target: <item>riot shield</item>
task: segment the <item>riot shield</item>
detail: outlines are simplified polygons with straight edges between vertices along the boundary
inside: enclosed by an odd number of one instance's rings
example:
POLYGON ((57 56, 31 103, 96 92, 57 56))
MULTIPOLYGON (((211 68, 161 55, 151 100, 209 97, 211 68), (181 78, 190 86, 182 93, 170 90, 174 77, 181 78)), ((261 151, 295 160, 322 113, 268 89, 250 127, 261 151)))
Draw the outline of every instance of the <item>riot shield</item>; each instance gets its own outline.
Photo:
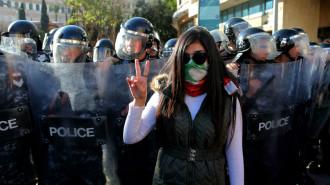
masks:
POLYGON ((243 144, 245 175, 246 184, 271 183, 278 183, 286 178, 284 177, 287 160, 286 157, 289 145, 288 139, 294 119, 296 96, 297 89, 295 75, 292 75, 297 72, 295 63, 291 63, 271 64, 245 64, 241 65, 240 70, 239 84, 243 92, 242 101, 243 99, 243 112, 244 128, 243 133, 244 137, 243 144))
MULTIPOLYGON (((110 91, 105 94, 105 98, 106 102, 104 103, 107 107, 108 113, 108 119, 110 131, 110 136, 115 146, 114 150, 116 161, 118 162, 116 165, 121 184, 151 184, 158 151, 155 139, 155 133, 153 131, 144 139, 138 143, 130 145, 125 144, 123 141, 123 130, 125 121, 128 111, 128 105, 133 99, 128 85, 125 78, 135 75, 135 66, 134 62, 129 64, 113 65, 113 72, 108 78, 114 83, 108 83, 110 91)), ((148 77, 148 87, 154 75, 156 76, 166 61, 165 59, 158 59, 156 60, 150 60, 150 65, 148 77)), ((145 62, 140 62, 141 71, 143 71, 145 66, 145 62)), ((148 100, 153 93, 149 87, 148 90, 148 100)))
MULTIPOLYGON (((323 92, 328 95, 326 88, 327 90, 327 82, 329 85, 329 70, 327 66, 326 68, 326 62, 327 52, 326 50, 319 47, 314 47, 316 48, 312 48, 313 54, 309 57, 309 62, 310 60, 313 65, 312 70, 313 68, 311 79, 311 99, 312 103, 311 104, 309 124, 308 135, 309 138, 317 138, 326 121, 323 116, 323 121, 316 121, 321 115, 325 116, 330 113, 324 112, 324 114, 319 115, 315 117, 313 116, 314 114, 315 109, 321 110, 319 108, 324 105, 326 105, 327 98, 323 100, 323 92), (322 94, 321 96, 319 95, 322 94)), ((328 103, 328 108, 329 106, 329 101, 328 103)))
POLYGON ((111 81, 105 78, 113 72, 112 63, 42 63, 28 62, 28 74, 29 90, 35 125, 38 142, 38 148, 35 156, 40 183, 51 184, 119 184, 112 155, 112 147, 109 141, 109 131, 107 123, 107 117, 103 102, 102 95, 109 92, 111 87, 111 81))
POLYGON ((0 85, 0 133, 0 167, 1 175, 0 173, 1 184, 31 184, 36 182, 34 168, 31 156, 32 140, 32 131, 30 115, 29 101, 26 71, 26 67, 25 65, 28 60, 26 54, 19 52, 13 52, 9 53, 6 49, 0 57, 0 76, 1 74, 0 85))

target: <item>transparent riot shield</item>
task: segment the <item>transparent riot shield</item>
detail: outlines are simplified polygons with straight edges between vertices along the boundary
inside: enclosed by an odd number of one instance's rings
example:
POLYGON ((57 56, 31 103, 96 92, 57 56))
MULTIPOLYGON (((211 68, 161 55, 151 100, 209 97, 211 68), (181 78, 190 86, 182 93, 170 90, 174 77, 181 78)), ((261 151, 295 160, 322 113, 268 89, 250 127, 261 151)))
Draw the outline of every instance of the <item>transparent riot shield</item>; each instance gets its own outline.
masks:
POLYGON ((3 50, 4 55, 0 55, 0 76, 1 74, 0 83, 0 120, 0 172, 1 170, 0 178, 1 184, 31 184, 36 182, 36 179, 31 154, 31 150, 33 142, 30 114, 28 90, 26 72, 26 66, 27 58, 26 54, 19 52, 14 52, 8 53, 6 49, 4 52, 3 50))
POLYGON ((28 65, 28 72, 29 90, 35 125, 38 142, 37 152, 35 157, 40 183, 51 184, 119 184, 117 176, 115 171, 116 167, 112 153, 112 147, 109 141, 109 131, 106 112, 103 105, 104 100, 102 96, 110 91, 112 81, 108 81, 106 77, 110 75, 113 71, 112 63, 40 63, 30 62, 28 65))
MULTIPOLYGON (((125 121, 128 111, 128 105, 133 99, 126 78, 130 78, 133 74, 135 77, 135 63, 129 64, 113 65, 113 72, 108 78, 114 83, 108 83, 109 87, 109 91, 105 95, 105 104, 107 107, 108 113, 108 120, 110 131, 110 137, 115 147, 113 151, 117 162, 117 171, 122 185, 123 184, 151 184, 158 151, 155 138, 155 134, 153 131, 144 139, 138 143, 130 145, 125 144, 123 141, 123 130, 125 121)), ((153 78, 158 73, 166 61, 167 60, 162 59, 150 60, 150 65, 148 77, 148 86, 153 78)), ((141 71, 143 71, 145 66, 145 62, 140 62, 141 71)), ((148 100, 153 93, 149 87, 148 92, 148 100)))
POLYGON ((244 64, 240 66, 239 84, 242 89, 243 93, 242 99, 243 103, 244 136, 243 145, 245 173, 246 184, 269 183, 279 183, 284 178, 287 160, 286 156, 288 151, 290 132, 294 120, 296 96, 297 90, 296 81, 294 73, 297 73, 296 67, 296 63, 269 64, 244 64))
MULTIPOLYGON (((324 87, 327 85, 322 83, 328 83, 326 82, 327 80, 329 84, 329 79, 325 79, 329 77, 329 71, 327 71, 326 64, 327 51, 319 47, 315 47, 313 48, 312 49, 312 53, 309 58, 308 62, 312 63, 311 82, 310 88, 311 90, 311 105, 309 118, 308 133, 308 137, 313 138, 317 138, 320 131, 323 127, 325 123, 324 121, 316 121, 313 117, 315 109, 316 109, 320 108, 321 102, 324 102, 322 97, 318 95, 322 92, 324 92, 324 87), (320 99, 318 98, 322 98, 322 100, 320 99)), ((326 112, 325 114, 322 115, 326 115, 326 112)))

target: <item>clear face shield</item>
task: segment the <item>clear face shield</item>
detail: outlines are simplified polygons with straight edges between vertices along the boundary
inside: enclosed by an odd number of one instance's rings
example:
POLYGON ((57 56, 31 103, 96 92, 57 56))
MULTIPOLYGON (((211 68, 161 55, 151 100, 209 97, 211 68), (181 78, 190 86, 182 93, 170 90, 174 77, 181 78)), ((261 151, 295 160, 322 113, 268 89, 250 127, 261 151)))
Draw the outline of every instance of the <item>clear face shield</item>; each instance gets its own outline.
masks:
POLYGON ((55 42, 54 45, 54 51, 53 56, 55 64, 56 63, 84 63, 86 60, 88 49, 88 43, 86 42, 73 40, 65 39, 60 39, 59 42, 55 42))
POLYGON ((219 50, 223 49, 223 48, 229 44, 229 40, 226 34, 222 32, 219 30, 213 30, 210 32, 216 43, 219 50))
POLYGON ((46 32, 45 37, 43 41, 42 47, 43 51, 48 52, 49 52, 53 49, 49 46, 51 45, 52 38, 53 40, 53 35, 50 35, 48 32, 47 34, 46 32))
POLYGON ((94 47, 93 60, 95 62, 101 62, 105 61, 105 59, 114 55, 115 53, 115 51, 109 48, 103 47, 96 47, 95 49, 94 47))
POLYGON ((37 56, 37 46, 35 41, 31 38, 29 38, 29 34, 4 34, 1 38, 1 49, 4 51, 12 53, 21 52, 21 51, 27 54, 28 56, 31 60, 35 60, 37 56))
POLYGON ((117 36, 116 41, 115 47, 118 57, 124 60, 132 60, 138 58, 145 50, 149 35, 147 34, 142 33, 129 30, 126 29, 122 26, 117 36))
POLYGON ((311 53, 310 48, 308 36, 305 34, 307 36, 304 36, 302 34, 296 35, 295 35, 289 38, 294 42, 298 55, 302 57, 306 57, 307 56, 311 53))
POLYGON ((257 34, 252 34, 249 39, 251 50, 257 60, 265 61, 266 60, 272 60, 275 58, 276 54, 276 43, 272 37, 267 33, 255 33, 257 34))
POLYGON ((239 34, 240 33, 244 30, 251 27, 251 25, 247 22, 239 22, 241 23, 237 23, 233 25, 233 29, 235 36, 236 39, 239 34))
POLYGON ((327 53, 326 57, 326 61, 330 61, 330 48, 322 48, 326 50, 326 55, 327 53))
POLYGON ((174 48, 173 47, 169 47, 171 48, 166 48, 168 49, 164 50, 163 55, 163 57, 170 57, 170 56, 173 52, 174 48))

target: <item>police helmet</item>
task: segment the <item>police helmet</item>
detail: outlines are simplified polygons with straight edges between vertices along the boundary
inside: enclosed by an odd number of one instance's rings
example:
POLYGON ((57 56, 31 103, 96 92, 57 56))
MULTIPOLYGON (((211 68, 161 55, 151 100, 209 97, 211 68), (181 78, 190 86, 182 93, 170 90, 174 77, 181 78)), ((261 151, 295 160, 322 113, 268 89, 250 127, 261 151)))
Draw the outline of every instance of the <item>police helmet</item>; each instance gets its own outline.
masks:
POLYGON ((114 55, 115 53, 115 49, 112 41, 108 39, 100 39, 96 44, 94 48, 93 61, 96 62, 102 62, 107 58, 114 55))
POLYGON ((276 50, 275 42, 274 41, 270 34, 266 32, 262 29, 254 27, 252 27, 244 30, 239 34, 237 38, 236 43, 237 52, 239 53, 243 53, 247 52, 251 50, 254 54, 258 56, 263 55, 266 57, 264 60, 271 60, 275 58, 276 50))
POLYGON ((224 46, 229 44, 229 40, 226 34, 225 34, 221 31, 217 29, 213 29, 215 30, 210 31, 210 33, 214 39, 217 44, 219 41, 220 46, 219 44, 220 48, 224 46))
POLYGON ((295 30, 291 29, 283 29, 279 30, 272 35, 276 43, 276 48, 278 52, 283 53, 288 53, 288 51, 292 48, 296 46, 299 51, 299 55, 301 56, 305 56, 310 53, 310 49, 308 37, 306 37, 301 34, 295 30))
POLYGON ((48 32, 50 33, 46 33, 43 41, 42 50, 47 51, 45 52, 49 52, 53 49, 51 47, 53 38, 56 32, 59 28, 55 28, 50 31, 48 32))
MULTIPOLYGON (((157 50, 158 51, 160 47, 160 37, 158 33, 159 32, 154 31, 154 41, 156 41, 157 45, 158 48, 156 48, 157 50)), ((152 45, 152 47, 153 47, 153 46, 152 45)))
POLYGON ((176 44, 177 40, 177 38, 173 38, 169 40, 165 43, 163 55, 165 56, 163 57, 169 57, 172 53, 176 44))
POLYGON ((231 39, 234 44, 236 41, 236 39, 239 33, 245 29, 251 27, 248 22, 241 18, 233 17, 231 18, 225 22, 224 28, 224 32, 228 37, 230 41, 231 39))
POLYGON ((87 34, 81 27, 73 25, 69 25, 61 28, 57 30, 54 36, 53 41, 54 55, 53 55, 55 64, 56 63, 71 63, 84 62, 86 61, 87 53, 89 49, 89 41, 87 35, 87 34))
POLYGON ((41 49, 41 45, 40 36, 37 28, 32 22, 24 20, 19 20, 14 22, 9 25, 8 30, 9 37, 19 37, 30 38, 34 40, 37 46, 37 50, 40 51, 41 49))
POLYGON ((119 33, 118 33, 115 46, 118 57, 125 60, 132 60, 139 57, 145 50, 147 48, 151 48, 153 44, 154 36, 154 30, 153 26, 150 21, 144 18, 140 17, 134 17, 129 20, 123 25, 121 25, 121 28, 119 33))

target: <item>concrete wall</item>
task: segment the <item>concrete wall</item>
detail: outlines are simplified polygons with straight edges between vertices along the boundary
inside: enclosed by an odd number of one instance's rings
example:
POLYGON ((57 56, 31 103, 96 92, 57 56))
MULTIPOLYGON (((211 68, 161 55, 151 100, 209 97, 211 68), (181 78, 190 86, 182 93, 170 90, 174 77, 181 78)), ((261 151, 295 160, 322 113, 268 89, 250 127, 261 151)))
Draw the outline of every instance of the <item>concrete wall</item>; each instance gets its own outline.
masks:
POLYGON ((308 35, 310 40, 319 42, 319 39, 317 37, 320 19, 320 2, 321 0, 283 0, 284 4, 283 11, 283 28, 298 27, 304 29, 304 30, 308 35))

